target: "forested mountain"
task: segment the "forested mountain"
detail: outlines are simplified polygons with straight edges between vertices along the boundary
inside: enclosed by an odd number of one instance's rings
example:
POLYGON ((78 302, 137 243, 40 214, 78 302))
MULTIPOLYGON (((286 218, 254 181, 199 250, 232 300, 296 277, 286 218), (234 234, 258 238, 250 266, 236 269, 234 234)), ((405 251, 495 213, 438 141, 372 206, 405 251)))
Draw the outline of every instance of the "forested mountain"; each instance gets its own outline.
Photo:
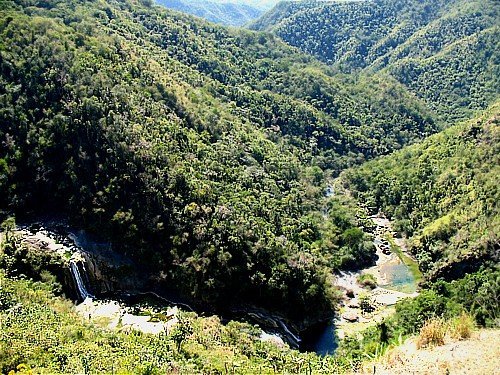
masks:
POLYGON ((260 9, 246 4, 242 4, 235 2, 226 2, 195 0, 156 0, 157 3, 171 9, 177 10, 186 13, 201 17, 213 22, 225 25, 236 26, 241 26, 259 17, 264 12, 260 9))
MULTIPOLYGON (((136 372, 145 373, 334 373, 359 370, 365 358, 375 358, 405 338, 436 323, 435 332, 445 335, 442 326, 464 331, 477 324, 488 326, 500 325, 499 252, 500 247, 499 2, 492 0, 406 0, 284 2, 278 5, 252 26, 260 31, 226 27, 155 4, 152 0, 0 0, 0 327, 0 372, 31 370, 52 373, 136 372), (334 355, 319 356, 290 349, 284 342, 268 344, 269 334, 251 324, 228 320, 255 317, 286 338, 330 322, 337 310, 346 332, 354 330, 336 346, 332 324, 327 332, 334 355), (105 267, 84 250, 71 228, 103 245, 100 250, 124 261, 105 267), (100 324, 84 308, 99 308, 109 293, 118 309, 115 326, 100 324), (160 323, 160 332, 137 331, 121 319, 132 309, 150 324, 160 323), (96 299, 85 289, 91 278, 112 269, 96 299), (403 293, 395 281, 402 268, 411 281, 412 292, 403 293), (63 295, 64 289, 77 289, 81 317, 63 295), (52 239, 44 234, 50 221, 56 224, 52 239), (406 237, 409 254, 393 229, 406 237), (173 309, 169 297, 181 303, 173 309), (202 317, 182 309, 202 311, 202 317)), ((227 13, 220 5, 195 0, 206 10, 227 13)), ((272 0, 240 0, 235 3, 270 4, 272 0)))
POLYGON ((381 210, 394 219, 398 230, 410 238, 410 250, 416 256, 420 267, 431 281, 440 278, 450 279, 463 277, 465 273, 475 271, 485 264, 498 264, 500 240, 500 127, 499 123, 500 107, 498 102, 476 119, 452 127, 441 133, 430 137, 418 145, 410 146, 389 156, 365 164, 361 167, 347 172, 342 177, 358 198, 375 210, 381 210))
POLYGON ((270 35, 230 30, 154 6, 149 1, 3 1, 0 22, 0 116, 2 209, 22 214, 31 213, 65 212, 82 224, 116 240, 126 254, 145 262, 147 271, 162 275, 166 284, 178 287, 185 294, 213 306, 227 305, 227 301, 243 300, 280 311, 294 318, 320 315, 331 310, 334 297, 330 279, 332 269, 369 259, 372 248, 358 228, 353 212, 342 211, 326 220, 321 215, 325 170, 335 170, 393 150, 435 131, 435 125, 422 106, 396 82, 359 77, 337 77, 326 67, 305 56, 270 35))
POLYGON ((452 124, 455 120, 468 118, 477 110, 484 109, 498 97, 499 75, 500 5, 497 1, 485 0, 466 1, 462 0, 418 1, 388 0, 333 2, 313 1, 281 3, 250 26, 255 29, 271 31, 290 44, 323 60, 342 72, 351 72, 363 70, 388 74, 403 84, 413 93, 424 100, 430 108, 438 114, 443 122, 452 124))

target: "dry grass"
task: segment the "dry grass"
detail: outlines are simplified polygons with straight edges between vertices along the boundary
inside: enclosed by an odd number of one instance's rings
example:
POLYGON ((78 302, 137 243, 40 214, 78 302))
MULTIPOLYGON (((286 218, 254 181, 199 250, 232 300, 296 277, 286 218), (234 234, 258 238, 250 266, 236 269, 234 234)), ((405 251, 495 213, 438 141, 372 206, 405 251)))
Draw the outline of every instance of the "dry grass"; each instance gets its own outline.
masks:
POLYGON ((446 326, 441 319, 429 319, 424 325, 421 329, 416 344, 418 349, 425 347, 432 346, 437 346, 444 345, 444 341, 446 333, 446 326))
POLYGON ((454 319, 450 323, 450 332, 453 337, 461 340, 470 338, 475 328, 475 322, 473 317, 465 312, 463 312, 460 316, 454 319))
MULTIPOLYGON (((467 340, 454 340, 451 336, 446 339, 444 345, 418 350, 416 344, 417 338, 408 339, 402 345, 390 350, 381 358, 365 364, 362 374, 367 375, 406 375, 410 374, 427 375, 469 375, 473 374, 488 375, 499 375, 500 361, 500 329, 482 329, 477 331, 467 340)), ((446 326, 451 329, 449 321, 446 326)))

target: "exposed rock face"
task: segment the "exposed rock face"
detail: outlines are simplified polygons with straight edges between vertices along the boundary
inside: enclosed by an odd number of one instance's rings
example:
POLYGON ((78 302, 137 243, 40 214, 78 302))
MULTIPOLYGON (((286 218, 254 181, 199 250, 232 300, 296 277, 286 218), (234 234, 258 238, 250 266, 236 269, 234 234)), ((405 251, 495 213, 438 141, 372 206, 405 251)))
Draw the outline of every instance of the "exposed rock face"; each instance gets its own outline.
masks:
POLYGON ((143 289, 145 282, 139 278, 132 264, 124 262, 120 263, 114 263, 108 258, 99 255, 82 252, 82 255, 85 261, 87 274, 91 287, 95 294, 100 295, 118 292, 120 291, 137 292, 143 289))
POLYGON ((498 263, 500 259, 500 251, 497 251, 493 257, 489 254, 468 254, 458 261, 452 262, 445 264, 435 265, 433 270, 428 275, 429 280, 434 281, 441 278, 447 281, 458 279, 463 277, 467 274, 477 272, 482 265, 489 261, 492 261, 498 263))

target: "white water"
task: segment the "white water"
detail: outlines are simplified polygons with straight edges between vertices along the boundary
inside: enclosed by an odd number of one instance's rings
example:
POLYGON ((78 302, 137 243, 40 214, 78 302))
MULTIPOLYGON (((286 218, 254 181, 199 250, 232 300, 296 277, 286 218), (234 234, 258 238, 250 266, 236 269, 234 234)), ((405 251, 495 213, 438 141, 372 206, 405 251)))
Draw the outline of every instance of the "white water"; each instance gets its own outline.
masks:
POLYGON ((292 333, 286 325, 286 324, 279 320, 279 322, 285 332, 291 336, 297 343, 300 343, 301 341, 300 337, 297 336, 292 333))
MULTIPOLYGON (((86 299, 90 298, 90 299, 94 298, 94 296, 88 292, 88 291, 85 285, 84 279, 83 279, 77 262, 73 259, 71 259, 69 263, 70 268, 72 276, 73 276, 80 298, 85 301, 86 299)), ((82 271, 86 273, 85 265, 82 261, 82 271)))

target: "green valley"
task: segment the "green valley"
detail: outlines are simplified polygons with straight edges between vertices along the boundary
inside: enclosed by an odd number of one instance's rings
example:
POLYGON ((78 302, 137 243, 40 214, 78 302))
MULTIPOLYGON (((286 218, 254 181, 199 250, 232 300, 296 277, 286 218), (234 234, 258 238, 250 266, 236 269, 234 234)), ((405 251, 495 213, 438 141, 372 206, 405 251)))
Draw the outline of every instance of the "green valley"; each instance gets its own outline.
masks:
POLYGON ((147 0, 0 0, 0 373, 288 374, 359 373, 414 341, 419 348, 450 343, 448 338, 473 341, 476 330, 494 340, 500 321, 500 250, 499 3, 489 0, 284 1, 269 9, 273 1, 202 2, 189 0, 167 2, 147 0), (252 19, 268 8, 249 28, 227 27, 247 16, 252 19))
POLYGON ((255 22, 250 28, 270 31, 292 45, 323 60, 339 71, 348 72, 364 71, 377 72, 383 76, 389 75, 407 87, 413 94, 422 99, 444 124, 451 124, 456 120, 469 118, 475 111, 487 108, 498 97, 499 77, 498 65, 499 35, 499 4, 495 1, 484 0, 470 1, 457 0, 425 1, 378 0, 374 1, 328 1, 282 2, 255 22))

